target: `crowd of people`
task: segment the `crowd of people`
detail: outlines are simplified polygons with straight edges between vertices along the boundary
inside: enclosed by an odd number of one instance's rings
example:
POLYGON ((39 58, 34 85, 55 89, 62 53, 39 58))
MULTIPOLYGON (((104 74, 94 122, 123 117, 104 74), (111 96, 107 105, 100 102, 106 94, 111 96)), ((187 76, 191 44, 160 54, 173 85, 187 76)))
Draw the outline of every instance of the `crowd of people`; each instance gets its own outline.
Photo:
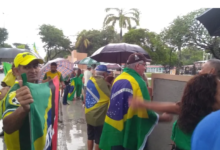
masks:
MULTIPOLYGON (((220 148, 219 139, 219 128, 220 90, 220 60, 209 60, 203 67, 199 75, 194 76, 187 83, 180 102, 178 99, 176 103, 170 102, 157 102, 151 101, 151 96, 148 90, 148 82, 145 75, 146 67, 146 58, 143 54, 134 53, 129 56, 126 65, 121 74, 115 78, 110 73, 106 65, 98 65, 92 72, 92 68, 89 64, 84 72, 80 69, 74 71, 64 79, 62 73, 58 71, 56 63, 51 63, 51 70, 46 73, 42 82, 48 82, 58 76, 63 105, 68 105, 68 95, 71 87, 70 82, 74 77, 76 92, 75 100, 82 99, 85 106, 85 117, 87 124, 88 146, 88 150, 120 150, 140 150, 146 148, 148 138, 156 125, 161 122, 172 122, 174 113, 179 118, 173 123, 172 135, 171 139, 173 142, 171 150, 216 150, 220 148)), ((31 150, 29 118, 30 104, 34 102, 30 89, 26 86, 23 86, 21 75, 26 74, 27 78, 27 82, 38 84, 39 70, 40 72, 39 64, 43 64, 43 60, 37 58, 30 53, 20 53, 15 57, 12 68, 7 74, 1 84, 3 88, 0 91, 0 96, 3 122, 4 140, 8 150, 31 150), (14 87, 20 87, 17 91, 14 87)))

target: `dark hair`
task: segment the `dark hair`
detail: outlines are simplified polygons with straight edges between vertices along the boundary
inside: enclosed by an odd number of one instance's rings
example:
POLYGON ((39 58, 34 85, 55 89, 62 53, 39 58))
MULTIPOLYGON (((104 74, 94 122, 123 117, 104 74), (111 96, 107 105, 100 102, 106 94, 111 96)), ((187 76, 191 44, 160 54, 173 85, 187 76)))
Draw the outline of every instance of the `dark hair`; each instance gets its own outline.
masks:
POLYGON ((195 128, 200 121, 207 115, 211 113, 213 110, 214 112, 213 107, 216 102, 217 84, 217 77, 216 75, 206 74, 201 74, 194 77, 190 80, 188 82, 186 86, 182 97, 179 117, 177 122, 180 129, 186 133, 192 133, 195 128))
POLYGON ((77 76, 78 78, 81 74, 81 69, 78 68, 77 72, 77 76))
POLYGON ((53 62, 52 64, 51 62, 51 66, 57 66, 57 63, 53 62))

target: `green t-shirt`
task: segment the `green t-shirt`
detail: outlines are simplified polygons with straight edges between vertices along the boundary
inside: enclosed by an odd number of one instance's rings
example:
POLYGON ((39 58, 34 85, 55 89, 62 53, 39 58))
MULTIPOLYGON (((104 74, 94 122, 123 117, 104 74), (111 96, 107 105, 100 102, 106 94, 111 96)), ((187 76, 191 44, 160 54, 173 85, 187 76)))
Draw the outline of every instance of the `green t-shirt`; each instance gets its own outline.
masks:
POLYGON ((178 127, 177 122, 176 120, 173 125, 172 134, 171 140, 172 139, 176 145, 176 147, 182 150, 191 150, 191 140, 192 132, 191 134, 187 134, 185 133, 178 127))

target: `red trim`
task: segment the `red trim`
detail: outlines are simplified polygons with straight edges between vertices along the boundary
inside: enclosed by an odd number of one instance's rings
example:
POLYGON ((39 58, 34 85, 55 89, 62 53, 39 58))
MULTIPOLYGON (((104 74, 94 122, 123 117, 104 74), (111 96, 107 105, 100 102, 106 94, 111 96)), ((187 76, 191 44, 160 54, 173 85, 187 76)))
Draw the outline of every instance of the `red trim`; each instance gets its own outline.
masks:
POLYGON ((53 83, 56 89, 55 90, 55 101, 54 99, 55 103, 55 117, 56 115, 54 122, 53 128, 54 134, 52 138, 52 150, 57 150, 57 145, 58 129, 58 117, 59 113, 58 115, 59 109, 59 80, 57 76, 53 79, 53 83))

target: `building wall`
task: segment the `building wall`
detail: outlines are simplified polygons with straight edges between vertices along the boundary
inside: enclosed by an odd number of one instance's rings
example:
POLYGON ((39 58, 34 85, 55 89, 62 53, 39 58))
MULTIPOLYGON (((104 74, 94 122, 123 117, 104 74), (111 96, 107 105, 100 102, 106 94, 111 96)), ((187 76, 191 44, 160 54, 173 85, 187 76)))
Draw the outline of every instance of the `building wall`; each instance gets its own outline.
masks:
MULTIPOLYGON (((167 74, 152 74, 152 80, 153 97, 153 101, 164 102, 176 102, 180 101, 186 84, 186 83, 192 76, 169 75, 167 74)), ((172 127, 173 123, 177 118, 177 116, 174 116, 173 122, 169 123, 159 123, 153 131, 150 136, 148 140, 148 143, 147 150, 170 150, 172 146, 168 145, 173 141, 171 141, 172 127)))
MULTIPOLYGON (((78 60, 81 60, 87 57, 87 53, 79 53, 75 50, 74 49, 71 53, 71 55, 67 57, 67 61, 68 60, 73 63, 78 60)), ((78 68, 83 69, 83 70, 86 69, 86 65, 78 65, 78 68)))

